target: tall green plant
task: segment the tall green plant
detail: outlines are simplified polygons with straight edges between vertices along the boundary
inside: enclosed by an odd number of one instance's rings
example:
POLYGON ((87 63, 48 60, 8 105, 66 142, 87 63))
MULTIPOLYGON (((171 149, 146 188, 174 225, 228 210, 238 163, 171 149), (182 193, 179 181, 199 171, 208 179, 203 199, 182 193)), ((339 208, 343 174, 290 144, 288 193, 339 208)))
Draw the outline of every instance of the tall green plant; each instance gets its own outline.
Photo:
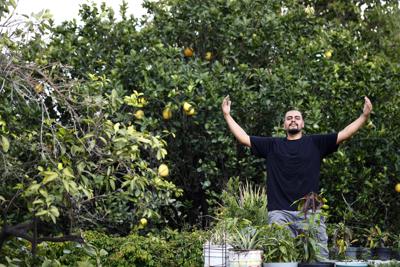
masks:
POLYGON ((297 246, 299 250, 300 258, 299 258, 301 262, 315 262, 320 261, 325 259, 321 256, 320 252, 323 247, 321 243, 318 238, 318 229, 320 221, 321 214, 316 212, 310 212, 307 218, 305 223, 303 223, 303 228, 299 235, 296 237, 297 241, 297 246))
POLYGON ((390 241, 391 241, 391 236, 389 232, 381 230, 381 229, 378 225, 374 225, 374 226, 369 228, 365 230, 365 235, 367 239, 367 243, 366 245, 370 248, 384 248, 388 246, 390 241))
POLYGON ((264 233, 264 238, 262 247, 264 251, 263 258, 264 256, 264 262, 296 262, 299 256, 298 249, 296 245, 296 240, 293 236, 287 225, 283 225, 271 224, 264 233))
POLYGON ((250 222, 251 225, 256 226, 262 226, 268 224, 267 196, 264 188, 255 185, 251 185, 248 181, 244 184, 241 184, 237 178, 233 178, 228 181, 227 188, 222 193, 222 199, 223 203, 219 213, 219 219, 236 218, 250 222))
POLYGON ((259 228, 251 226, 246 226, 248 227, 241 228, 235 227, 232 232, 228 235, 228 244, 230 244, 234 249, 239 250, 252 250, 261 249, 263 240, 259 228))

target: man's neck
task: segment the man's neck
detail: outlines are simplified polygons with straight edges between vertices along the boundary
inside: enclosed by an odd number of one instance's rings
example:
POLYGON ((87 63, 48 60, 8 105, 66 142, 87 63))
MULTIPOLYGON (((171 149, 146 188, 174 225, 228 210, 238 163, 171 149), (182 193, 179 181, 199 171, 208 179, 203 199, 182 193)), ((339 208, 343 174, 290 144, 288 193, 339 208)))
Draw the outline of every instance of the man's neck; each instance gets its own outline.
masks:
POLYGON ((302 132, 297 133, 292 135, 291 134, 287 134, 287 140, 297 140, 301 138, 302 136, 302 132))

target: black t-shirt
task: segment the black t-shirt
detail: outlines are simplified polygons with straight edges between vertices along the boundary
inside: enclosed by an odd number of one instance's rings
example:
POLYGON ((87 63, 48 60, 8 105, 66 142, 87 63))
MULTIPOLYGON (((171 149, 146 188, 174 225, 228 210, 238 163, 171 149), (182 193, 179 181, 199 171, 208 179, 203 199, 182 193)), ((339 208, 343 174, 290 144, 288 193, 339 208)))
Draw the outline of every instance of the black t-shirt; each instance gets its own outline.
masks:
POLYGON ((337 133, 321 135, 312 135, 304 136, 297 140, 289 140, 286 138, 264 137, 250 136, 252 154, 265 158, 267 167, 267 188, 268 210, 297 210, 297 205, 292 205, 294 201, 299 199, 311 192, 319 192, 319 187, 320 167, 322 159, 326 156, 336 151, 338 147, 336 143, 337 139, 337 133))

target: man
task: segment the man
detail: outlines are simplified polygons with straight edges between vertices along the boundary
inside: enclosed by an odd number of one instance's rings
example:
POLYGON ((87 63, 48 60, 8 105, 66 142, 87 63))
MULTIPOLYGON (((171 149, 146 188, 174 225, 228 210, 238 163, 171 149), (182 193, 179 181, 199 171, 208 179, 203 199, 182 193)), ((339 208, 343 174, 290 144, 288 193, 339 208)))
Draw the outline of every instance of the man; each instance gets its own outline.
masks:
MULTIPOLYGON (((297 110, 290 110, 285 114, 284 123, 284 128, 287 136, 283 138, 250 136, 242 129, 230 115, 231 103, 228 95, 222 102, 222 109, 224 117, 230 130, 240 143, 251 148, 253 154, 266 159, 268 176, 267 183, 268 213, 270 223, 289 223, 290 229, 294 235, 298 234, 304 224, 304 220, 302 216, 293 202, 301 198, 311 192, 319 192, 319 187, 320 165, 323 158, 337 150, 339 144, 353 136, 366 122, 372 110, 372 105, 370 100, 366 96, 362 114, 355 120, 338 133, 325 134, 319 135, 303 135, 304 121, 301 112, 297 110)), ((321 220, 318 231, 318 235, 319 241, 323 244, 323 248, 320 252, 322 257, 327 258, 328 255, 327 244, 328 239, 324 222, 321 220)))

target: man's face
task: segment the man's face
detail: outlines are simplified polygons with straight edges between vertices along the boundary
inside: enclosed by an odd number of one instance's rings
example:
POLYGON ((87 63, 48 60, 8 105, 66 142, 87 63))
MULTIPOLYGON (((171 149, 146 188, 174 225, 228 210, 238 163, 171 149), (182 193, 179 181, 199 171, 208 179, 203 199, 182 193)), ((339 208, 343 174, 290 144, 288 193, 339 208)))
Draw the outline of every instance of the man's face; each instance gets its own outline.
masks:
POLYGON ((285 115, 284 123, 284 127, 285 131, 289 134, 295 134, 299 132, 303 129, 304 125, 303 117, 302 116, 301 112, 300 112, 296 110, 290 110, 292 111, 288 111, 285 115))

